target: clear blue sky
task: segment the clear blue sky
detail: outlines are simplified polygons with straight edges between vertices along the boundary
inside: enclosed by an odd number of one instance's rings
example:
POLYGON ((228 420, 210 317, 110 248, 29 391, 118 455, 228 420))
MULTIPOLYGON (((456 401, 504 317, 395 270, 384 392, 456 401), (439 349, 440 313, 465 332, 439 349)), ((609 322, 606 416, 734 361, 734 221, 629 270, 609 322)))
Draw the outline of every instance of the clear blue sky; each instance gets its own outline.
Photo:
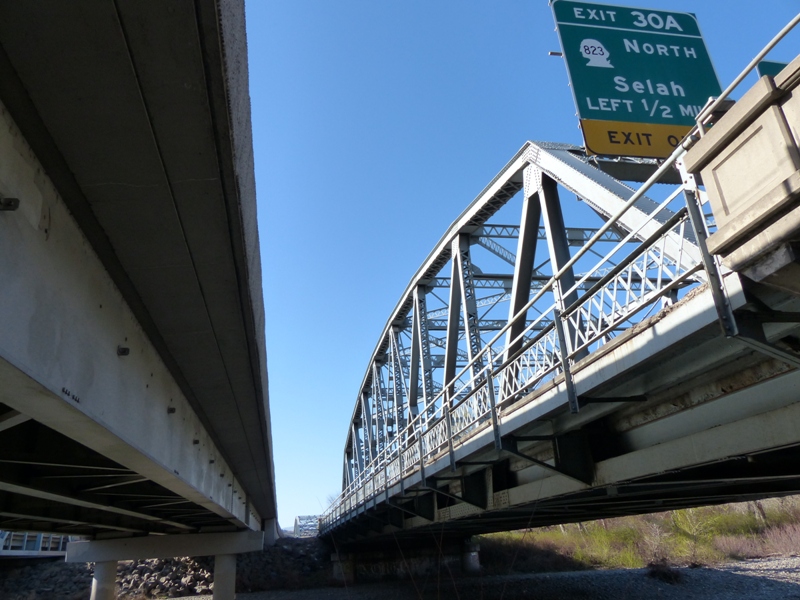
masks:
MULTIPOLYGON (((251 91, 264 287, 269 378, 279 518, 282 526, 291 526, 296 515, 321 513, 341 485, 343 446, 356 395, 369 358, 387 317, 416 269, 451 222, 528 139, 582 144, 562 58, 548 57, 548 50, 560 50, 547 0, 247 0, 247 16, 251 91)), ((639 0, 613 4, 692 12, 697 15, 723 88, 800 8, 797 0, 639 0)), ((796 32, 769 57, 786 63, 800 51, 800 35, 796 32)))

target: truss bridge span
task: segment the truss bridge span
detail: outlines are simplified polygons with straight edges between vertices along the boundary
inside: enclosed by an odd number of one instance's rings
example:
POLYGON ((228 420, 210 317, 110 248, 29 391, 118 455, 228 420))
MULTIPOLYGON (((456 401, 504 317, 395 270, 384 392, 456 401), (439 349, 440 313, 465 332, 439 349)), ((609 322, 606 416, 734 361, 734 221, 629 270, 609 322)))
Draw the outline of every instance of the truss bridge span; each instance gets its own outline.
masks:
POLYGON ((666 162, 597 159, 570 145, 528 141, 450 227, 410 281, 382 331, 357 393, 343 454, 343 492, 320 519, 320 534, 346 547, 367 546, 388 536, 411 540, 427 533, 458 538, 480 533, 795 493, 800 489, 800 408, 797 391, 800 359, 795 295, 755 282, 723 267, 707 250, 706 238, 716 230, 704 187, 685 167, 682 147, 666 162), (637 190, 622 181, 645 183, 637 190))

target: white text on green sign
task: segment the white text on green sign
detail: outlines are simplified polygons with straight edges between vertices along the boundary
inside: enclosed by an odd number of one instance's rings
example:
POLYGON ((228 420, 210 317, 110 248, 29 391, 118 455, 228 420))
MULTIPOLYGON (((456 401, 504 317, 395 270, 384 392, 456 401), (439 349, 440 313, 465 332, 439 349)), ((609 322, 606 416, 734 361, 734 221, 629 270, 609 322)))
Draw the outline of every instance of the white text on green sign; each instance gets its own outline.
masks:
POLYGON ((720 87, 696 20, 693 14, 672 12, 562 0, 555 0, 553 8, 580 118, 584 119, 672 125, 690 125, 709 97, 720 93, 720 87))

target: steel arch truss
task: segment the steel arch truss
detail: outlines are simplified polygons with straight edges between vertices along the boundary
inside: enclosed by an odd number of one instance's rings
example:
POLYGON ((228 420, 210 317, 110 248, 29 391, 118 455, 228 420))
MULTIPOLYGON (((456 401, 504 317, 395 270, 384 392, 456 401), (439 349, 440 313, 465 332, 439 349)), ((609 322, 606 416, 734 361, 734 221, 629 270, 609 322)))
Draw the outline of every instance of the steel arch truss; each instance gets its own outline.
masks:
MULTIPOLYGON (((681 187, 659 201, 642 196, 622 215, 618 215, 635 191, 591 164, 581 150, 570 145, 528 142, 450 227, 409 283, 383 330, 359 389, 344 452, 343 493, 326 516, 322 527, 418 469, 424 474, 425 464, 463 442, 475 431, 496 422, 504 409, 559 374, 569 378, 570 366, 646 316, 653 308, 675 300, 685 287, 705 280, 701 253, 691 232, 681 187), (576 200, 561 201, 563 189, 588 206, 597 219, 592 227, 566 226, 576 200), (506 205, 502 215, 517 214, 516 223, 489 222, 506 205), (508 203, 522 191, 521 203, 508 203), (613 227, 602 226, 613 217, 613 227)), ((571 398, 570 409, 579 410, 577 398, 571 398)))

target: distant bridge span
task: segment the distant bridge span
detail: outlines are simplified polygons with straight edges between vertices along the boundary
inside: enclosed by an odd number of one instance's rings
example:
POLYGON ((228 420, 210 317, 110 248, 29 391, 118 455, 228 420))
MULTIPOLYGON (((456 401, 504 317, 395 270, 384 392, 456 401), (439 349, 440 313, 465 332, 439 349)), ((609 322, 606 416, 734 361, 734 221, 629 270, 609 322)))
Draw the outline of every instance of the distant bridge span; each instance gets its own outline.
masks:
POLYGON ((343 493, 321 518, 321 534, 354 549, 390 535, 409 540, 428 532, 450 537, 780 495, 800 492, 800 333, 797 295, 744 278, 724 267, 708 253, 706 239, 715 228, 705 190, 685 168, 682 148, 660 167, 654 161, 608 160, 587 157, 580 148, 559 144, 527 142, 452 225, 411 280, 383 330, 358 392, 344 450, 343 493), (612 176, 628 181, 648 181, 637 192, 612 176))

